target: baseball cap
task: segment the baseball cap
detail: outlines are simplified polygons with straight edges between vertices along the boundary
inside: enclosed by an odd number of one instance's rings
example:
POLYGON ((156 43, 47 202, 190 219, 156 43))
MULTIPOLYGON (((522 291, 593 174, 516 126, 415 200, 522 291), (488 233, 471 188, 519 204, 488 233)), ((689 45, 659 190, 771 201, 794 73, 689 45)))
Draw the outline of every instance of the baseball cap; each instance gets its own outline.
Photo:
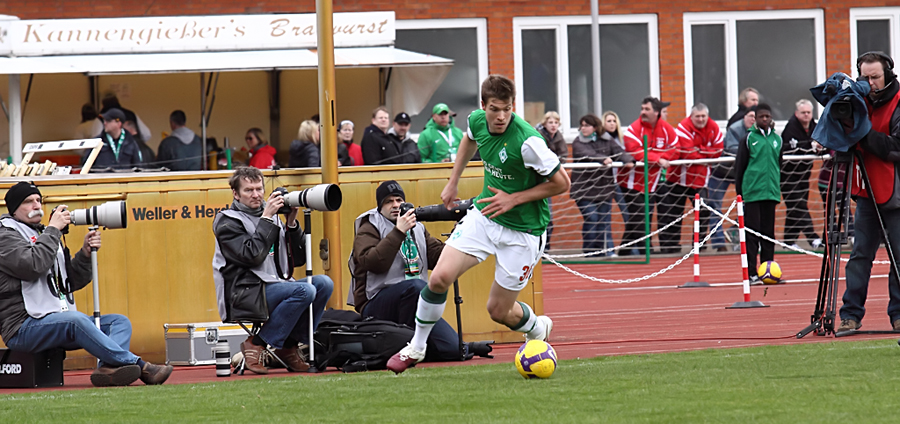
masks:
POLYGON ((449 109, 449 107, 444 103, 437 103, 433 108, 432 113, 435 114, 440 114, 446 112, 450 114, 452 116, 456 116, 456 113, 449 109))
POLYGON ((403 112, 397 114, 394 119, 394 122, 407 124, 406 123, 411 123, 411 119, 410 117, 407 113, 403 112))
POLYGON ((101 114, 102 119, 105 121, 116 120, 120 120, 118 121, 123 122, 127 119, 123 111, 117 108, 112 108, 101 114))

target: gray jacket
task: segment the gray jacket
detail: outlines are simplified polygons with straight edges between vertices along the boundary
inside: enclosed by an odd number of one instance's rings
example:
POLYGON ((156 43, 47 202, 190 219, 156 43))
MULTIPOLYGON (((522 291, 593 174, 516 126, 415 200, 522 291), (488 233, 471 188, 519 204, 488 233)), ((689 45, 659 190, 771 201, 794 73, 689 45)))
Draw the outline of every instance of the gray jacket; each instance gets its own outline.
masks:
MULTIPOLYGON (((572 184, 570 192, 573 199, 577 201, 588 201, 594 203, 602 202, 610 198, 615 190, 615 169, 598 167, 587 169, 577 169, 572 172, 572 184)), ((610 134, 604 131, 601 136, 594 138, 586 138, 580 134, 572 143, 573 162, 602 163, 606 158, 627 163, 634 163, 634 158, 622 148, 610 134)))

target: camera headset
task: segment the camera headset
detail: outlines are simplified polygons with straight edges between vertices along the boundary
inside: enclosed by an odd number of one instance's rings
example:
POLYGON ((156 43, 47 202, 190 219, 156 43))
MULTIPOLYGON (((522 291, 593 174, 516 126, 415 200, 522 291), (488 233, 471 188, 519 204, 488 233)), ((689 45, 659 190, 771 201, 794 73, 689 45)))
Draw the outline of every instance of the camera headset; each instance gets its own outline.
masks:
MULTIPOLYGON (((885 53, 881 51, 869 51, 859 56, 857 60, 857 69, 859 77, 858 80, 863 80, 864 78, 861 72, 861 65, 864 63, 863 58, 868 55, 875 55, 880 59, 884 67, 885 88, 892 81, 896 79, 896 75, 893 71, 894 65, 893 59, 885 53)), ((865 82, 869 82, 866 78, 865 82)))

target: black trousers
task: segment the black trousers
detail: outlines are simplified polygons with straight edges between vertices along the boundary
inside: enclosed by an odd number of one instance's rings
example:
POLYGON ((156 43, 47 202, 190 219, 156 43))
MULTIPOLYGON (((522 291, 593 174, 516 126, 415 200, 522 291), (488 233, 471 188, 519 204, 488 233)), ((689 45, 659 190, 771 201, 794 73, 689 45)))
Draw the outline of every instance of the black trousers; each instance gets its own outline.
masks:
POLYGON ((799 238, 800 234, 804 235, 809 241, 819 238, 814 228, 809 211, 808 203, 809 185, 809 175, 804 175, 790 176, 787 180, 782 183, 782 193, 786 208, 784 239, 786 244, 794 244, 799 238))
MULTIPOLYGON (((644 236, 645 232, 644 221, 644 193, 640 191, 624 188, 622 188, 628 219, 625 224, 625 232, 622 239, 622 244, 638 239, 644 236)), ((637 249, 639 255, 645 255, 645 242, 641 242, 631 246, 632 249, 637 249)), ((652 201, 653 203, 654 193, 650 193, 651 204, 650 209, 650 216, 652 219, 653 211, 652 201)), ((619 255, 629 255, 630 249, 626 248, 619 251, 619 255)))
MULTIPOLYGON (((668 184, 665 190, 665 194, 657 205, 658 217, 658 224, 660 228, 672 222, 681 217, 685 210, 685 206, 686 202, 692 209, 695 195, 702 190, 677 184, 668 184)), ((664 254, 666 249, 680 249, 682 232, 683 225, 674 225, 659 234, 659 242, 664 254)), ((704 207, 701 211, 701 216, 700 220, 701 224, 701 239, 706 232, 707 224, 709 217, 709 212, 704 207)), ((692 243, 694 239, 690 238, 688 243, 692 243)), ((693 234, 693 226, 689 231, 693 234)))
MULTIPOLYGON (((759 201, 757 202, 748 202, 744 204, 744 219, 746 228, 752 229, 759 233, 774 239, 775 209, 779 202, 773 201, 759 201)), ((758 263, 757 260, 757 253, 759 256, 759 263, 773 260, 774 256, 774 243, 767 241, 761 239, 749 232, 746 232, 746 245, 748 261, 748 272, 750 276, 756 276, 758 263)))

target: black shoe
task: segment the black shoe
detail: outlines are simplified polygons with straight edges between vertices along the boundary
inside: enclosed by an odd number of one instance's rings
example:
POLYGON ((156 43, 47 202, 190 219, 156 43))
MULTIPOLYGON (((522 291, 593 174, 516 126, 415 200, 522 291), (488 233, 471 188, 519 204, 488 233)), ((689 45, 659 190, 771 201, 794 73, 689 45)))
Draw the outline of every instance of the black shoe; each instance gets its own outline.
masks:
POLYGON ((467 349, 469 353, 482 357, 489 358, 493 358, 493 355, 489 355, 492 350, 492 345, 495 341, 491 340, 487 341, 472 342, 467 344, 467 349))
POLYGON ((123 386, 127 386, 137 380, 141 377, 141 368, 137 365, 128 365, 117 367, 103 365, 96 369, 91 375, 90 380, 95 387, 123 386))

